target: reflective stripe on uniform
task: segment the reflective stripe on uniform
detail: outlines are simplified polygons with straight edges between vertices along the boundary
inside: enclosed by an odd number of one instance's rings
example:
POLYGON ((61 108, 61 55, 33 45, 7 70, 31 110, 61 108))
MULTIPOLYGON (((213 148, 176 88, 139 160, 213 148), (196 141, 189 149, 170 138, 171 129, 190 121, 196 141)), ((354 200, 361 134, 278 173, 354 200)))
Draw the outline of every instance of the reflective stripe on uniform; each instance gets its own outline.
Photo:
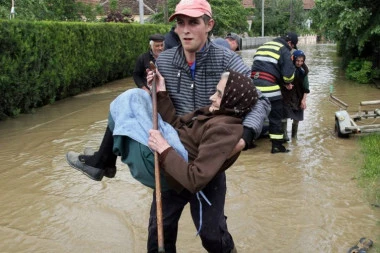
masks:
POLYGON ((279 85, 275 85, 271 86, 256 86, 257 89, 261 91, 264 95, 266 97, 271 100, 273 98, 281 98, 282 96, 281 91, 279 85))
POLYGON ((270 139, 278 140, 282 140, 283 138, 283 134, 269 134, 270 139))
POLYGON ((266 51, 262 50, 264 51, 257 51, 255 55, 265 56, 269 56, 277 60, 281 57, 280 56, 278 53, 275 53, 270 51, 266 51))
POLYGON ((276 84, 277 85, 267 86, 257 86, 256 84, 256 88, 263 92, 263 93, 265 92, 276 91, 280 90, 280 86, 276 84))
POLYGON ((265 45, 271 45, 279 47, 282 47, 284 45, 278 42, 272 41, 270 41, 264 44, 265 45))
POLYGON ((270 62, 275 64, 279 63, 277 62, 279 61, 271 57, 259 56, 255 56, 253 60, 253 61, 257 60, 265 62, 270 62))
POLYGON ((284 76, 283 78, 286 84, 287 83, 291 83, 293 81, 295 76, 294 75, 294 74, 290 77, 289 78, 284 76))
POLYGON ((279 47, 278 46, 274 46, 265 44, 261 46, 260 49, 267 49, 274 50, 278 51, 279 49, 279 47))
POLYGON ((272 92, 263 92, 263 93, 265 96, 266 97, 269 99, 275 97, 280 97, 282 96, 281 91, 276 91, 272 92))

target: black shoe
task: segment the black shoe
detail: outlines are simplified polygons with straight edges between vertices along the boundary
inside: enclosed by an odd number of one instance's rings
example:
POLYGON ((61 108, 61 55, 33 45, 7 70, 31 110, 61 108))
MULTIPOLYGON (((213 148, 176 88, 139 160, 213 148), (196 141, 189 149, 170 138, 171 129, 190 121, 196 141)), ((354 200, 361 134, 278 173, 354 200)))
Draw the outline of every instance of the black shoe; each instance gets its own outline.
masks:
POLYGON ((347 252, 348 253, 359 253, 359 247, 355 245, 356 246, 351 247, 347 252))
POLYGON ((282 145, 272 145, 272 149, 271 152, 272 154, 279 153, 287 153, 291 151, 287 149, 282 145))
POLYGON ((95 181, 101 181, 104 175, 104 170, 90 166, 85 164, 84 161, 80 161, 79 156, 81 154, 71 151, 69 151, 66 155, 66 159, 69 165, 75 169, 76 169, 95 181))
POLYGON ((237 250, 235 245, 234 248, 229 252, 232 253, 237 253, 237 250))
POLYGON ((360 239, 358 244, 356 245, 360 248, 359 253, 364 253, 368 251, 372 246, 373 245, 373 241, 370 239, 364 237, 360 239))
MULTIPOLYGON (((114 167, 106 167, 104 172, 104 176, 110 178, 114 178, 117 170, 116 166, 114 167)), ((93 153, 95 153, 93 149, 89 147, 86 147, 84 150, 84 155, 87 156, 91 156, 95 154, 93 153)))

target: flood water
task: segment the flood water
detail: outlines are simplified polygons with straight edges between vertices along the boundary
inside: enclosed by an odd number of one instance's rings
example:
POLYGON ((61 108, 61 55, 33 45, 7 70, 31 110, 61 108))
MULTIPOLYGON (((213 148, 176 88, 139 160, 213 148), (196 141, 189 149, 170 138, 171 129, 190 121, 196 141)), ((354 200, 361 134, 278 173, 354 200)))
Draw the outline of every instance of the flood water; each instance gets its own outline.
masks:
MULTIPOLYGON (((330 85, 333 85, 334 94, 349 105, 349 112, 357 110, 360 101, 380 99, 380 90, 370 86, 356 84, 346 80, 339 69, 335 46, 330 44, 300 46, 307 56, 306 62, 311 70, 309 77, 311 93, 308 97, 304 121, 300 122, 298 140, 292 140, 288 145, 291 150, 289 154, 271 154, 269 139, 258 139, 256 148, 243 152, 237 162, 227 172, 228 188, 225 211, 228 218, 229 229, 234 238, 238 252, 325 252, 345 252, 364 235, 376 241, 380 236, 380 208, 374 208, 365 196, 364 190, 358 186, 355 177, 362 158, 359 153, 358 136, 352 136, 348 139, 338 139, 334 133, 334 111, 340 109, 328 101, 330 85)), ((70 150, 82 151, 84 147, 97 148, 103 136, 110 102, 123 91, 134 86, 130 77, 36 110, 35 113, 0 122, 0 252, 146 252, 147 228, 152 191, 130 177, 128 168, 118 161, 118 171, 114 179, 105 178, 102 182, 95 182, 68 166, 65 160, 65 153, 70 150)), ((181 253, 204 252, 186 207, 180 222, 177 250, 181 253)), ((241 54, 247 65, 251 66, 254 50, 245 50, 241 54)))

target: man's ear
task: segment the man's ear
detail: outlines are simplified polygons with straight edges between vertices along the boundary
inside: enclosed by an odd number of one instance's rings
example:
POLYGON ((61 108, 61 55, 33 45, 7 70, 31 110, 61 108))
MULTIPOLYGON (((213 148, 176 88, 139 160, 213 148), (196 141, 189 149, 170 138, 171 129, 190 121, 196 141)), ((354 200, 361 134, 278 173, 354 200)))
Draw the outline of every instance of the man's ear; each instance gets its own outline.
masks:
POLYGON ((208 22, 208 28, 207 32, 210 32, 213 28, 215 24, 215 23, 214 19, 210 19, 208 22))

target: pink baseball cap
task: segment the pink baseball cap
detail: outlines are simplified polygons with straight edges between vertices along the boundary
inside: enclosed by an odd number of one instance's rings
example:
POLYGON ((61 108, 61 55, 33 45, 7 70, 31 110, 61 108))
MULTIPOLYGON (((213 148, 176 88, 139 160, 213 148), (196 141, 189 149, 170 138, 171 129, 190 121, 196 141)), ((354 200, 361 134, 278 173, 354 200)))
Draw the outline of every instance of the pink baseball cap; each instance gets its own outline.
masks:
POLYGON ((191 17, 199 17, 204 15, 204 14, 210 17, 212 17, 212 13, 210 4, 205 0, 181 0, 177 5, 175 11, 176 12, 169 17, 169 21, 171 21, 178 15, 183 15, 191 17))

